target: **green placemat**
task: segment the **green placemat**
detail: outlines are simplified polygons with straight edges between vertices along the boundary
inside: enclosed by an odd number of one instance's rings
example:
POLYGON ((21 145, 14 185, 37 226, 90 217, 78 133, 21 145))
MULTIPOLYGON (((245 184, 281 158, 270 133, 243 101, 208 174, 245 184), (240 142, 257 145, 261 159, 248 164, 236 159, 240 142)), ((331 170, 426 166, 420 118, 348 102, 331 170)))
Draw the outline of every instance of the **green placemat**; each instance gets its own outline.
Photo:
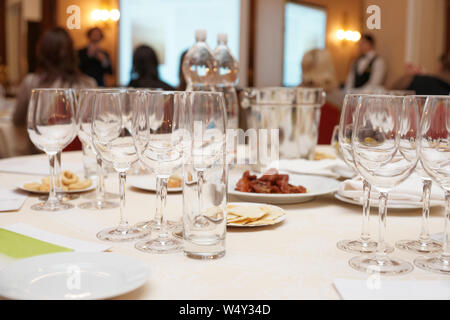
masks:
POLYGON ((22 259, 46 254, 68 252, 73 252, 74 250, 63 247, 49 243, 33 238, 16 233, 0 228, 0 253, 12 258, 17 259, 22 259))

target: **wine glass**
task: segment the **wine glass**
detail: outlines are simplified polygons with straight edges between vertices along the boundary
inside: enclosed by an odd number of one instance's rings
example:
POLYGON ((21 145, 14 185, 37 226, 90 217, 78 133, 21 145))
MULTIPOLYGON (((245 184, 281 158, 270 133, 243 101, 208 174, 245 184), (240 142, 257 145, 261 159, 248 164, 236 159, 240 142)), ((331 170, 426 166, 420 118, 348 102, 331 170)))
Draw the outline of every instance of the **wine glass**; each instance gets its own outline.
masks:
MULTIPOLYGON (((165 215, 169 178, 176 170, 182 167, 186 140, 190 139, 185 130, 185 94, 165 91, 143 91, 134 94, 133 127, 133 135, 138 156, 142 164, 156 174, 157 206, 156 218, 160 227, 155 230, 157 237, 151 240, 138 242, 135 247, 139 250, 147 253, 166 254, 182 251, 182 242, 169 232, 165 215)), ((150 228, 140 228, 145 230, 150 228)))
POLYGON ((430 96, 427 100, 421 123, 420 138, 420 156, 424 169, 432 178, 445 192, 446 202, 444 231, 443 238, 443 251, 438 257, 419 257, 414 262, 417 267, 430 271, 450 275, 450 240, 449 236, 450 232, 450 138, 450 97, 446 96, 430 96))
POLYGON ((403 102, 403 97, 375 95, 361 97, 354 123, 354 128, 352 136, 353 151, 355 166, 362 177, 380 192, 379 205, 379 236, 377 248, 375 255, 355 257, 349 261, 350 266, 357 270, 367 272, 374 272, 384 275, 394 275, 403 274, 413 271, 413 266, 408 262, 388 256, 385 239, 387 208, 387 203, 390 190, 408 178, 415 169, 418 161, 418 153, 417 142, 419 123, 420 119, 418 109, 413 106, 407 109, 403 102))
MULTIPOLYGON (((350 94, 345 97, 338 133, 338 143, 341 156, 345 163, 355 172, 357 172, 354 163, 352 145, 352 137, 355 117, 357 108, 363 95, 357 94, 350 94)), ((360 239, 354 240, 343 240, 337 243, 337 247, 341 250, 353 253, 372 253, 376 251, 377 243, 371 240, 370 227, 370 200, 371 186, 367 179, 363 179, 363 212, 362 229, 360 239)), ((387 248, 392 252, 394 248, 387 248)))
POLYGON ((130 226, 124 216, 125 202, 126 179, 128 170, 138 159, 134 144, 126 118, 127 111, 124 105, 124 90, 103 90, 95 93, 94 106, 92 113, 91 135, 93 145, 97 153, 101 156, 102 160, 111 163, 119 176, 120 204, 120 221, 118 226, 101 231, 96 236, 101 240, 115 242, 127 242, 136 240, 144 237, 149 234, 149 230, 143 230, 130 226))
MULTIPOLYGON (((115 202, 107 201, 107 199, 114 199, 118 197, 116 195, 105 192, 104 177, 104 169, 101 155, 97 152, 93 145, 92 138, 92 123, 94 104, 96 96, 102 93, 103 91, 99 89, 80 89, 78 97, 79 106, 77 116, 78 132, 78 136, 80 140, 86 148, 92 150, 96 157, 97 167, 97 186, 94 200, 79 205, 80 209, 91 210, 102 210, 116 208, 120 205, 115 202)), ((108 90, 107 92, 112 92, 112 90, 108 90)))
POLYGON ((57 176, 57 154, 60 152, 72 142, 76 134, 76 123, 74 109, 74 96, 71 89, 34 89, 32 91, 28 111, 27 129, 31 140, 37 148, 45 152, 49 158, 50 168, 50 189, 49 196, 46 202, 35 205, 31 209, 38 211, 49 211, 53 212, 58 211, 72 209, 72 205, 60 201, 57 196, 57 186, 60 179, 57 176))
MULTIPOLYGON (((421 177, 423 181, 423 190, 422 203, 423 201, 422 215, 421 232, 418 240, 404 240, 396 242, 396 247, 399 249, 408 251, 412 253, 426 254, 430 254, 442 251, 442 245, 438 242, 431 239, 429 228, 430 204, 431 191, 432 185, 432 180, 423 168, 421 160, 419 160, 416 171, 421 177)), ((417 108, 419 111, 421 117, 422 117, 425 106, 427 100, 427 96, 407 96, 404 100, 405 108, 417 108)))

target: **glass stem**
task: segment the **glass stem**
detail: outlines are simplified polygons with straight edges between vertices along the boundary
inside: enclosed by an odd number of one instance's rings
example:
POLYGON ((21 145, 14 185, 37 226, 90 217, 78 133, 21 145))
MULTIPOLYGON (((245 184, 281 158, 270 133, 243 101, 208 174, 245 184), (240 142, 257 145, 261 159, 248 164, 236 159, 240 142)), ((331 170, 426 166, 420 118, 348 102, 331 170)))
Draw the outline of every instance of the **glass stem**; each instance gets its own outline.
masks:
POLYGON ((376 257, 378 261, 383 261, 386 257, 387 256, 386 247, 385 237, 386 231, 387 209, 388 193, 384 192, 380 192, 379 205, 379 228, 378 243, 377 248, 376 257))
POLYGON ((56 177, 55 176, 56 186, 56 191, 58 200, 62 200, 63 195, 62 194, 63 190, 62 183, 62 175, 61 169, 62 171, 61 161, 62 151, 59 151, 56 155, 55 173, 56 177))
POLYGON ((48 202, 51 203, 57 203, 58 201, 56 190, 56 172, 57 168, 56 167, 57 157, 56 153, 53 153, 48 155, 50 167, 50 186, 48 202))
POLYGON ((422 245, 426 245, 430 240, 429 224, 430 208, 430 203, 432 183, 432 180, 425 179, 424 181, 423 179, 423 197, 422 202, 423 200, 422 221, 421 228, 420 241, 422 245))
POLYGON ((125 218, 124 215, 124 211, 126 203, 125 193, 126 191, 126 172, 120 172, 119 175, 119 179, 120 199, 120 221, 119 226, 123 228, 129 227, 128 226, 128 222, 125 218))
POLYGON ((369 182, 364 179, 363 182, 363 221, 362 226, 361 239, 363 244, 367 245, 371 238, 370 231, 370 202, 371 186, 369 182))
POLYGON ((450 262, 450 237, 449 239, 450 233, 450 190, 446 190, 446 200, 445 217, 445 221, 443 239, 443 251, 441 257, 447 261, 449 264, 450 262))
POLYGON ((199 170, 197 174, 198 188, 198 204, 199 216, 202 216, 203 214, 203 194, 204 176, 204 172, 203 170, 199 170))
POLYGON ((169 234, 167 230, 167 226, 165 216, 164 217, 166 204, 167 203, 168 185, 169 177, 165 176, 158 176, 157 179, 158 190, 157 194, 159 213, 158 221, 160 225, 159 238, 168 238, 169 234))
POLYGON ((162 204, 160 200, 159 200, 161 197, 161 178, 157 177, 156 180, 156 191, 158 206, 156 207, 156 211, 155 215, 154 220, 159 228, 161 228, 163 220, 163 218, 161 214, 162 206, 162 204))
POLYGON ((97 177, 98 181, 97 190, 97 200, 100 201, 104 198, 104 193, 105 195, 104 188, 104 176, 103 163, 102 159, 100 155, 98 155, 96 156, 97 166, 97 177))

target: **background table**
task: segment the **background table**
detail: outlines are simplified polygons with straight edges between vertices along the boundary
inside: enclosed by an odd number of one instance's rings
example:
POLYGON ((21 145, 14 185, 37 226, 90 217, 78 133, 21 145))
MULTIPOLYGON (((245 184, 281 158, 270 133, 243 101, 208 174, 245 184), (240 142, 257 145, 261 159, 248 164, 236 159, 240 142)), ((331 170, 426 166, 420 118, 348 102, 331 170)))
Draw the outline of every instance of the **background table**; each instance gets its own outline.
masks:
MULTIPOLYGON (((186 258, 182 253, 169 255, 155 255, 142 253, 134 249, 134 244, 112 244, 112 252, 133 256, 149 264, 151 274, 148 283, 139 290, 118 298, 123 299, 271 299, 340 299, 333 285, 333 279, 342 278, 366 280, 368 275, 355 271, 348 266, 348 260, 354 256, 338 250, 335 245, 339 240, 358 238, 361 225, 361 207, 344 204, 329 194, 308 203, 281 206, 287 211, 287 221, 277 226, 254 229, 243 229, 229 228, 227 236, 227 253, 225 258, 215 261, 197 261, 186 258)), ((31 196, 19 212, 0 213, 0 227, 20 223, 26 223, 43 230, 84 240, 96 241, 96 233, 104 227, 117 225, 119 217, 118 209, 99 212, 75 210, 59 213, 42 213, 31 211, 30 207, 39 201, 36 196, 31 196)), ((390 210, 388 214, 387 241, 393 245, 397 240, 418 238, 421 210, 397 211, 390 210)), ((136 223, 154 216, 156 197, 154 193, 141 191, 128 187, 127 192, 127 204, 126 213, 130 223, 136 223)), ((14 187, 26 181, 39 181, 38 177, 0 173, 1 187, 14 187)), ((394 279, 437 280, 448 280, 447 276, 429 273, 415 267, 414 272, 394 279)), ((167 213, 172 218, 182 215, 182 194, 169 195, 167 213)), ((433 233, 440 233, 443 229, 443 208, 433 208, 431 216, 430 226, 433 233)), ((63 154, 63 162, 82 162, 82 154, 78 152, 63 154)), ((106 181, 108 191, 118 191, 116 176, 110 176, 106 181)), ((416 256, 396 250, 394 255, 411 262, 416 256)), ((373 215, 371 222, 373 235, 376 236, 377 220, 373 215)), ((81 198, 72 203, 78 204, 87 200, 81 198)), ((231 197, 230 201, 238 200, 231 197)))

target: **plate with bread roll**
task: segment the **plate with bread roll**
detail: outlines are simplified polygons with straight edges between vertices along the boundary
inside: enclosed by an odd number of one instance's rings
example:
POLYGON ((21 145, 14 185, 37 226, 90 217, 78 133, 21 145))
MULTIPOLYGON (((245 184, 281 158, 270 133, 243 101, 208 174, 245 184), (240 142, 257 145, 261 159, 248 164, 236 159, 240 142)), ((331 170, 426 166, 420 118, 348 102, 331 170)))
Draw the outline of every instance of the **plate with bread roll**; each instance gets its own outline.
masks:
MULTIPOLYGON (((85 179, 81 177, 70 171, 64 171, 61 176, 62 190, 65 193, 81 193, 91 191, 95 189, 95 185, 91 179, 85 179)), ((41 181, 34 181, 25 183, 17 186, 20 189, 27 192, 38 194, 48 194, 50 191, 50 177, 46 177, 41 179, 41 181)))
MULTIPOLYGON (((142 176, 130 176, 128 179, 130 185, 135 188, 147 191, 156 192, 156 177, 152 175, 144 175, 142 176)), ((178 193, 183 191, 183 180, 180 176, 176 175, 172 175, 169 179, 168 184, 168 193, 178 193)))

